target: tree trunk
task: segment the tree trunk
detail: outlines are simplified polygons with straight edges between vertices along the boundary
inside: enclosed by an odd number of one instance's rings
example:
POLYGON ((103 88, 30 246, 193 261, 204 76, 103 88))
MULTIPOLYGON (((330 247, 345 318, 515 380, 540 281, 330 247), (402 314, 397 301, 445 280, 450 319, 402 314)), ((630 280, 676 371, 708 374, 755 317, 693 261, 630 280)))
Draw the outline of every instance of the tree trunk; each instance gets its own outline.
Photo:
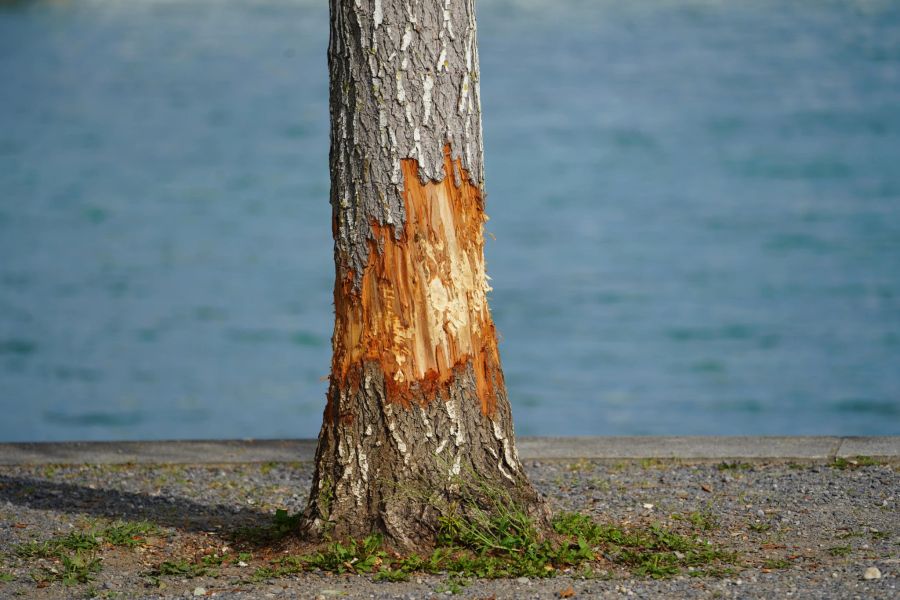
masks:
POLYGON ((329 49, 331 136, 330 166, 336 270, 333 356, 327 402, 319 438, 314 479, 303 526, 308 536, 346 538, 381 532, 394 547, 419 548, 432 543, 441 509, 461 500, 461 482, 472 478, 507 491, 532 514, 545 515, 544 505, 527 480, 516 453, 511 416, 486 294, 489 290, 483 259, 484 183, 474 0, 419 2, 408 0, 330 0, 331 26, 329 49))

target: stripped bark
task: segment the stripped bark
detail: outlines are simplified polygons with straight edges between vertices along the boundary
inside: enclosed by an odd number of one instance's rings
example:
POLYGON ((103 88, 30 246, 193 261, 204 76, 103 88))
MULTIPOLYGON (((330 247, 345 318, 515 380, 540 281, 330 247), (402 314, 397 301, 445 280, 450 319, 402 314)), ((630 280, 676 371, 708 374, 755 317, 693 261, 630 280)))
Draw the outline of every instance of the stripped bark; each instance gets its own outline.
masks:
POLYGON ((331 0, 331 32, 329 50, 331 133, 331 195, 336 269, 333 356, 328 398, 319 439, 314 480, 303 526, 309 536, 359 537, 380 530, 393 545, 415 549, 432 541, 440 508, 459 499, 461 478, 473 478, 507 490, 529 511, 544 516, 543 502, 530 486, 516 454, 511 416, 486 295, 489 289, 483 258, 484 183, 474 0, 447 0, 421 3, 410 0, 331 0))

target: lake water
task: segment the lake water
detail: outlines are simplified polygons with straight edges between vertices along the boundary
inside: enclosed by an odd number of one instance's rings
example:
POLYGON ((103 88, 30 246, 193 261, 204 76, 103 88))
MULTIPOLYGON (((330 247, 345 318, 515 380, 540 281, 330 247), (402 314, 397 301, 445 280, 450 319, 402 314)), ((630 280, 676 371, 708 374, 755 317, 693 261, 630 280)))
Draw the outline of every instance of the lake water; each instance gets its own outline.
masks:
MULTIPOLYGON (((505 370, 518 434, 900 434, 900 3, 888 1, 481 1, 478 8, 490 233, 487 256, 505 370)), ((0 440, 314 437, 320 424, 330 357, 333 266, 328 197, 327 1, 82 0, 75 2, 3 2, 0 14, 0 440)))

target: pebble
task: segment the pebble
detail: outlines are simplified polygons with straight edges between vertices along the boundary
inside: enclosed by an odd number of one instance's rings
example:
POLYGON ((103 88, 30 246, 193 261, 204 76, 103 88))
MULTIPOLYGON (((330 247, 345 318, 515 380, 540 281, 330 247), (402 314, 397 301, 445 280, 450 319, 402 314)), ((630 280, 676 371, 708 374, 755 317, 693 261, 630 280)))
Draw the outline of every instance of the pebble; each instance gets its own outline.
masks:
POLYGON ((765 513, 764 510, 760 509, 756 513, 759 518, 763 518, 765 517, 765 513))
POLYGON ((868 580, 877 580, 881 578, 882 574, 878 568, 873 566, 866 569, 863 574, 863 579, 868 580))
POLYGON ((530 582, 529 578, 525 577, 518 577, 516 581, 521 584, 526 584, 530 583, 530 582))
POLYGON ((193 591, 193 596, 197 597, 198 596, 205 596, 207 592, 207 590, 203 587, 195 587, 193 591))

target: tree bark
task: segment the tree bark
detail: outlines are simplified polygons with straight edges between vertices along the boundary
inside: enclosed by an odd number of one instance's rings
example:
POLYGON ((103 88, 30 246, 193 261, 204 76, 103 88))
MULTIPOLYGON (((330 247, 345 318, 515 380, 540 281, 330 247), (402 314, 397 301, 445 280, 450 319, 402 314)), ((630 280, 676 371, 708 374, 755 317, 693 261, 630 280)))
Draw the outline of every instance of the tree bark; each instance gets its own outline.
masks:
POLYGON ((461 500, 461 482, 471 478, 506 490, 532 514, 545 515, 544 505, 527 480, 516 453, 512 421, 499 358, 496 335, 487 302, 488 285, 483 256, 484 187, 478 62, 474 0, 330 0, 331 20, 329 51, 331 138, 330 161, 336 272, 333 354, 329 389, 316 458, 314 480, 303 525, 308 536, 358 537, 380 531, 392 545, 412 549, 432 544, 441 509, 461 500))

